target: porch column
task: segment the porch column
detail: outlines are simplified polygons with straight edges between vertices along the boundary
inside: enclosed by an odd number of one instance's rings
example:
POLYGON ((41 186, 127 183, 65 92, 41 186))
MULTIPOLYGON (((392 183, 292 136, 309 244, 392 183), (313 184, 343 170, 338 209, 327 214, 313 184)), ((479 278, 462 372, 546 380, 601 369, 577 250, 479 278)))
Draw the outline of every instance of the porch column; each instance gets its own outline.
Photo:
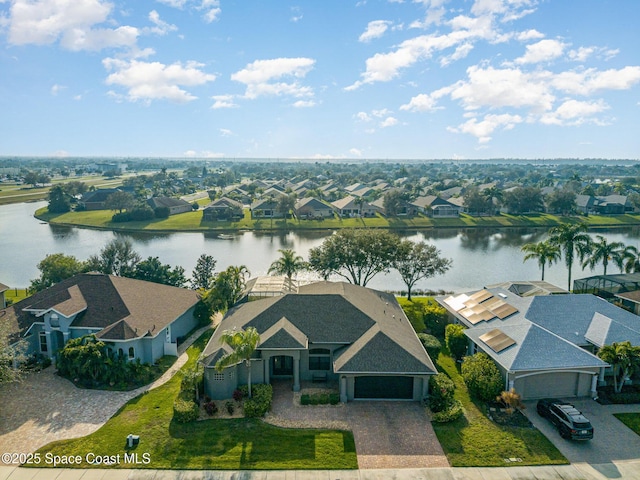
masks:
POLYGON ((70 332, 68 331, 64 331, 63 334, 63 341, 65 346, 70 337, 70 332))
POLYGON ((600 386, 602 386, 606 385, 605 377, 605 373, 606 367, 601 367, 599 373, 598 382, 600 386))
POLYGON ((597 390, 598 376, 599 375, 595 374, 592 376, 591 387, 591 394, 592 398, 596 398, 597 396, 597 390))
POLYGON ((53 351, 52 353, 53 348, 52 341, 51 332, 49 331, 45 331, 45 335, 47 346, 47 355, 49 358, 53 358, 53 351))
POLYGON ((264 356, 263 354, 263 358, 264 366, 263 364, 264 374, 264 383, 269 385, 270 381, 270 356, 264 356))
POLYGON ((429 377, 425 376, 426 377, 422 377, 422 398, 424 399, 428 397, 429 395, 429 377))
POLYGON ((347 380, 346 376, 341 376, 340 381, 340 402, 345 403, 347 403, 348 398, 347 393, 347 380))
POLYGON ((300 366, 300 352, 294 352, 293 357, 293 374, 294 378, 293 391, 297 392, 300 391, 300 372, 299 374, 300 366))

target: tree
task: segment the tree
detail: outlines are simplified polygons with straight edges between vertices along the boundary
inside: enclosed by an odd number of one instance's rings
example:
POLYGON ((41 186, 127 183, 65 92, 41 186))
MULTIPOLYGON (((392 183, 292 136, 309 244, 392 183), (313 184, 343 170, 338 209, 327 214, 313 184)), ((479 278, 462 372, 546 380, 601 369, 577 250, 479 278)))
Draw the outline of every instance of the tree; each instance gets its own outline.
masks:
POLYGON ((442 258, 439 251, 434 245, 430 245, 423 242, 415 243, 409 240, 404 240, 400 243, 396 257, 393 261, 393 267, 399 272, 402 279, 407 286, 408 300, 411 301, 411 291, 413 287, 419 280, 433 277, 437 274, 444 274, 450 267, 452 263, 451 259, 442 258))
POLYGON ((135 266, 132 273, 131 278, 178 287, 183 287, 186 282, 183 267, 177 266, 173 270, 169 264, 162 264, 157 257, 149 257, 145 260, 138 262, 135 266))
POLYGON ((568 290, 571 290, 571 270, 576 252, 581 262, 588 250, 590 242, 590 236, 586 233, 588 226, 584 223, 577 224, 564 224, 554 227, 549 230, 549 238, 548 240, 551 244, 556 245, 562 250, 565 258, 565 263, 568 270, 568 290))
POLYGON ((114 239, 105 245, 101 250, 99 255, 94 255, 89 258, 87 262, 87 269, 90 271, 96 271, 107 274, 126 277, 132 277, 136 264, 140 262, 141 258, 139 254, 134 251, 131 241, 127 239, 114 239))
POLYGON ((276 202, 276 211, 281 214, 282 214, 285 220, 285 224, 290 211, 294 208, 296 200, 294 195, 280 195, 276 202))
POLYGON ((465 207, 470 215, 478 215, 487 214, 491 212, 493 205, 491 198, 479 191, 478 187, 474 186, 469 188, 464 192, 463 197, 465 207))
POLYGON ((108 195, 105 201, 105 208, 116 211, 117 209, 120 214, 124 210, 132 208, 135 204, 135 200, 133 196, 127 192, 117 191, 109 195, 108 195))
POLYGON ((260 339, 259 333, 255 327, 249 327, 245 330, 227 330, 223 331, 220 339, 221 344, 225 344, 232 348, 232 352, 225 355, 218 360, 215 365, 216 371, 220 372, 225 368, 229 366, 244 362, 247 368, 248 374, 248 395, 251 399, 251 358, 259 343, 260 339))
POLYGON ((73 256, 69 256, 62 253, 48 254, 37 266, 41 273, 39 278, 32 280, 29 290, 32 292, 37 292, 46 289, 63 280, 85 271, 86 265, 83 261, 79 261, 73 256))
POLYGON ((602 263, 604 270, 604 275, 607 275, 607 268, 610 260, 614 262, 618 267, 622 269, 624 258, 625 245, 621 242, 608 242, 604 236, 600 235, 596 235, 597 241, 591 241, 589 244, 589 248, 585 259, 582 264, 583 269, 588 265, 592 271, 597 263, 602 263))
POLYGON ((539 187, 516 187, 515 189, 505 193, 503 202, 510 214, 521 214, 535 212, 540 212, 544 211, 544 203, 542 193, 539 187))
POLYGON ((564 188, 562 189, 557 189, 548 194, 546 198, 547 210, 551 213, 558 213, 564 215, 572 213, 576 210, 576 196, 575 192, 568 188, 564 188))
POLYGON ((268 272, 270 274, 274 273, 277 275, 283 275, 287 277, 289 283, 291 284, 292 280, 292 276, 300 271, 307 269, 307 264, 301 256, 296 255, 294 251, 290 249, 280 249, 278 250, 281 254, 281 257, 270 265, 268 272))
POLYGON ((0 384, 21 380, 23 371, 19 366, 26 358, 25 354, 28 345, 23 339, 15 343, 10 343, 9 322, 0 322, 0 384))
POLYGON ((38 174, 37 172, 29 171, 24 176, 24 183, 34 186, 32 187, 36 187, 38 182, 38 174))
POLYGON ((48 196, 48 211, 51 213, 64 213, 70 211, 71 207, 69 196, 62 185, 56 185, 50 189, 48 196))
POLYGON ((631 377, 640 367, 640 347, 632 346, 630 340, 603 346, 597 353, 598 357, 613 367, 614 389, 616 393, 620 393, 626 379, 631 377))
POLYGON ((465 357, 461 367, 461 374, 471 394, 483 401, 493 401, 496 397, 503 390, 504 382, 499 370, 494 362, 484 352, 479 352, 471 356, 465 357))
POLYGON ((364 286, 377 274, 383 272, 388 272, 397 256, 400 240, 398 236, 385 230, 353 229, 344 229, 325 239, 320 247, 312 248, 309 252, 309 262, 310 268, 326 279, 333 274, 341 276, 351 283, 364 286))
POLYGON ((390 190, 385 193, 383 199, 383 206, 385 214, 390 217, 394 217, 398 215, 401 211, 404 200, 402 193, 398 190, 390 190))
POLYGON ((464 334, 465 326, 458 324, 448 324, 445 329, 445 343, 447 348, 453 357, 458 360, 464 356, 467 350, 468 342, 466 335, 464 334))
POLYGON ((640 271, 640 252, 637 247, 631 245, 625 247, 622 254, 622 264, 621 271, 624 271, 626 273, 632 273, 640 271))
POLYGON ((208 290, 212 288, 215 277, 215 269, 217 261, 212 256, 205 254, 201 254, 193 271, 192 270, 191 288, 195 290, 201 289, 204 290, 208 290))
POLYGON ((544 281, 545 267, 547 264, 550 266, 561 258, 560 247, 547 241, 543 241, 536 243, 529 243, 522 246, 521 250, 526 253, 523 262, 532 259, 536 259, 541 270, 542 274, 541 280, 544 281))
POLYGON ((65 183, 63 186, 66 193, 72 196, 80 195, 86 192, 88 188, 86 183, 79 181, 75 180, 65 183))
POLYGON ((203 301, 207 303, 213 311, 226 311, 238 302, 242 296, 244 292, 246 284, 246 279, 250 273, 245 266, 230 266, 224 271, 219 273, 215 279, 213 288, 203 295, 203 301))

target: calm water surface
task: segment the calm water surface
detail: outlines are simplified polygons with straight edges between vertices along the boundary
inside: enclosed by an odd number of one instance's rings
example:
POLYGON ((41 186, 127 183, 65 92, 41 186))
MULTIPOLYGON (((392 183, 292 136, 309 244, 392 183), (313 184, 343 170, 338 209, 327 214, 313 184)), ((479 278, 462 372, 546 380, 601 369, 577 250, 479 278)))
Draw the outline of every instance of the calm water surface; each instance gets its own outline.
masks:
MULTIPOLYGON (((156 256, 164 263, 182 266, 188 276, 201 253, 207 253, 217 259, 217 269, 221 270, 230 265, 246 265, 253 275, 265 275, 272 261, 279 257, 278 249, 291 248, 306 259, 309 249, 320 245, 330 231, 272 234, 245 232, 223 239, 214 234, 192 233, 152 234, 117 234, 112 232, 50 225, 33 218, 33 213, 47 202, 0 206, 0 282, 13 287, 23 287, 40 274, 36 266, 47 254, 61 252, 83 260, 99 252, 102 247, 112 239, 120 236, 131 240, 136 251, 143 257, 156 256)), ((523 244, 546 239, 545 230, 518 229, 500 230, 476 229, 448 230, 406 232, 405 236, 411 240, 431 242, 447 257, 453 259, 453 267, 444 275, 422 281, 416 288, 453 291, 461 291, 510 280, 540 280, 540 271, 535 261, 523 262, 523 254, 520 249, 523 244)), ((640 246, 640 229, 629 229, 599 232, 611 241, 620 241, 628 245, 640 246)), ((401 290, 406 288, 397 273, 376 276, 367 286, 385 290, 401 290)), ((545 279, 563 288, 567 286, 567 269, 562 263, 547 268, 545 279)), ((579 265, 575 265, 572 273, 573 279, 603 272, 601 268, 582 271, 579 265)), ((609 273, 618 273, 617 268, 609 266, 609 273)))

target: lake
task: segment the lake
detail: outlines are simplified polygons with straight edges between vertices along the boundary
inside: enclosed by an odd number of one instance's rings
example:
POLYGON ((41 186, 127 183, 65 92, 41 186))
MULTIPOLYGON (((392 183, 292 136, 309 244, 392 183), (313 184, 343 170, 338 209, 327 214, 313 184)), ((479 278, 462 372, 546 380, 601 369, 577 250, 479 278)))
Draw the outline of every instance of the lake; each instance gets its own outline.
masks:
MULTIPOLYGON (((253 276, 265 275, 272 261, 279 257, 278 249, 291 248, 306 259, 309 249, 318 246, 331 231, 302 232, 275 234, 248 232, 239 233, 226 238, 219 238, 217 234, 197 233, 173 233, 167 234, 147 233, 123 234, 105 231, 50 225, 34 218, 33 213, 47 202, 0 205, 0 282, 12 287, 24 287, 29 285, 30 280, 40 275, 36 266, 47 254, 60 252, 84 260, 93 254, 97 254, 104 245, 116 237, 129 238, 141 257, 157 256, 162 263, 183 266, 188 277, 202 252, 211 255, 217 260, 217 270, 222 270, 231 265, 247 265, 253 276)), ((510 280, 540 280, 540 271, 535 260, 523 262, 524 255, 519 248, 526 243, 546 239, 546 230, 520 229, 441 229, 404 232, 403 236, 414 241, 427 241, 441 250, 443 256, 453 259, 453 266, 446 274, 419 282, 415 288, 452 291, 462 291, 510 280)), ((610 240, 640 247, 640 228, 627 228, 615 230, 592 232, 606 236, 610 240)), ((399 291, 406 288, 396 272, 374 277, 368 286, 378 289, 399 291)), ((562 262, 546 269, 545 280, 566 289, 567 271, 562 262)), ((582 270, 578 264, 574 264, 572 279, 603 273, 601 266, 592 271, 582 270)), ((617 267, 610 265, 608 273, 618 273, 617 267)), ((300 278, 311 279, 312 274, 303 274, 300 278)))

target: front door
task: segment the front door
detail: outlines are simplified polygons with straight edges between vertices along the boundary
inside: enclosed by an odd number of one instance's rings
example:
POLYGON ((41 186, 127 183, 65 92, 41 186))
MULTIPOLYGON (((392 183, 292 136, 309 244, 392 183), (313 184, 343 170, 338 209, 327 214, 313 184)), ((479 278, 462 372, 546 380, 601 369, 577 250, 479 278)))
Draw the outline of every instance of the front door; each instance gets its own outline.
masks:
POLYGON ((271 376, 293 376, 293 357, 289 356, 272 356, 271 359, 271 376))

